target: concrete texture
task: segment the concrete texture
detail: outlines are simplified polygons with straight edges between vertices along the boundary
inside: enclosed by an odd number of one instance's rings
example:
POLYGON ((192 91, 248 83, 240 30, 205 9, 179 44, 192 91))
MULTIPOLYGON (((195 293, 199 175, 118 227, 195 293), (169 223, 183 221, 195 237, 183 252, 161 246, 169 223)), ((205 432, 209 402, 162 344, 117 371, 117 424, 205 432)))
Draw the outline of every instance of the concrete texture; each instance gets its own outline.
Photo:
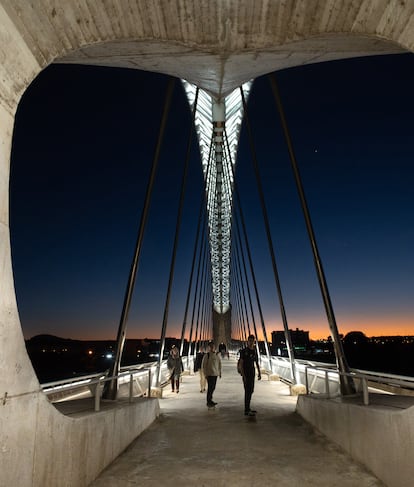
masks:
POLYGON ((205 486, 242 487, 246 486, 311 487, 379 487, 384 485, 342 450, 318 433, 295 412, 297 397, 289 396, 289 387, 280 382, 266 381, 256 382, 251 406, 259 411, 255 420, 244 417, 243 388, 240 377, 237 373, 235 361, 223 360, 223 378, 218 380, 214 399, 218 404, 215 410, 207 410, 205 403, 205 393, 199 393, 199 375, 184 378, 178 394, 172 394, 167 388, 161 401, 161 414, 158 420, 147 430, 107 469, 92 483, 91 487, 168 486, 181 485, 199 487, 205 486))
POLYGON ((58 404, 64 414, 48 402, 43 393, 35 395, 27 395, 19 401, 11 401, 3 406, 1 412, 1 428, 2 460, 13 468, 4 467, 1 472, 0 486, 72 487, 85 487, 132 442, 135 438, 153 422, 159 413, 158 399, 136 399, 131 405, 127 400, 102 403, 102 411, 94 412, 94 398, 58 404), (19 423, 14 422, 18 416, 19 423), (19 448, 14 447, 18 441, 19 448))
POLYGON ((362 462, 373 472, 389 487, 407 487, 413 485, 414 473, 413 453, 414 439, 414 398, 410 397, 379 394, 370 394, 370 406, 364 406, 361 397, 356 397, 329 399, 316 396, 301 396, 298 400, 298 412, 311 424, 330 439, 343 448, 356 460, 362 462))

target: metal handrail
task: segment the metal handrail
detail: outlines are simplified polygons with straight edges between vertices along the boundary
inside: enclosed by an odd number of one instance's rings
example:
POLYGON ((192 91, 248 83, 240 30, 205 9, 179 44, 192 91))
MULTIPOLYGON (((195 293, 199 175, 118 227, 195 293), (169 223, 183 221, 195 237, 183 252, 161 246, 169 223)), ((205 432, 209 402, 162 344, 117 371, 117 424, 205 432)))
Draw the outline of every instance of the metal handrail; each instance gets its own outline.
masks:
MULTIPOLYGON (((48 388, 60 386, 64 387, 68 386, 73 383, 79 384, 83 381, 87 381, 90 379, 94 379, 101 376, 106 375, 107 371, 91 374, 78 376, 40 384, 41 387, 44 393, 48 388)), ((154 361, 141 364, 137 364, 129 366, 125 366, 121 367, 121 372, 125 371, 138 370, 136 371, 142 370, 153 367, 157 362, 154 361)))
MULTIPOLYGON (((133 382, 136 375, 147 373, 148 375, 148 393, 147 397, 151 398, 151 368, 143 368, 136 372, 126 371, 116 375, 107 377, 107 376, 101 374, 92 376, 89 380, 82 378, 80 382, 67 384, 67 383, 62 384, 62 381, 57 381, 65 391, 78 390, 80 385, 94 386, 94 399, 95 397, 94 405, 95 411, 100 411, 101 391, 101 387, 104 383, 114 379, 118 379, 129 376, 129 392, 128 396, 129 402, 132 402, 133 392, 133 382)), ((56 391, 56 386, 49 389, 46 387, 42 391, 47 395, 56 391)), ((42 386, 51 387, 52 382, 42 386)))
POLYGON ((348 373, 342 372, 328 368, 319 366, 307 365, 305 368, 305 382, 307 394, 311 393, 309 386, 309 378, 308 371, 311 369, 320 371, 324 374, 325 384, 325 393, 329 397, 331 397, 329 385, 329 374, 337 374, 339 383, 339 376, 344 375, 355 379, 359 379, 361 383, 363 396, 363 401, 364 405, 369 405, 369 389, 368 382, 376 382, 380 384, 396 386, 414 390, 414 378, 405 376, 389 375, 385 375, 378 373, 367 371, 359 371, 353 370, 348 373))
MULTIPOLYGON (((66 393, 72 391, 77 390, 81 387, 85 387, 89 388, 92 395, 95 399, 95 411, 99 411, 101 398, 102 387, 104 383, 116 379, 123 378, 129 376, 129 394, 128 392, 129 401, 132 401, 133 393, 133 382, 144 374, 148 373, 148 393, 147 397, 151 398, 151 387, 153 379, 155 376, 153 369, 157 366, 157 362, 151 362, 143 364, 138 364, 130 366, 125 366, 121 368, 121 372, 117 375, 107 377, 107 371, 94 374, 76 377, 40 384, 42 392, 49 396, 55 393, 61 392, 66 393)), ((165 385, 169 380, 165 380, 161 383, 161 387, 165 385)), ((161 364, 166 366, 166 359, 161 364)), ((141 395, 145 395, 144 391, 141 395)), ((135 394, 137 397, 139 394, 135 394)))
POLYGON ((98 373, 86 375, 83 375, 75 377, 45 383, 41 383, 40 386, 44 393, 50 388, 56 388, 60 387, 65 388, 70 386, 71 384, 75 383, 80 386, 82 382, 88 383, 89 380, 94 379, 105 374, 102 372, 98 373))

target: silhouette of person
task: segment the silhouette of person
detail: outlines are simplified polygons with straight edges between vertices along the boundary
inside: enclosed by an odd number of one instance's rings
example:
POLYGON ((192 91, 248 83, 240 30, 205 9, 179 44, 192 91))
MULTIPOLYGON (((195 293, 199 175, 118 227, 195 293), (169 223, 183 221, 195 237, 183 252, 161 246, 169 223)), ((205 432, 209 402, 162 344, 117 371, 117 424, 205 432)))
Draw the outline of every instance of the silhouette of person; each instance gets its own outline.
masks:
POLYGON ((176 391, 176 393, 179 393, 180 378, 182 373, 184 369, 181 357, 180 356, 178 348, 174 345, 172 345, 169 356, 167 360, 167 366, 169 370, 172 392, 176 391))
POLYGON ((225 358, 223 357, 228 356, 226 344, 222 342, 219 345, 219 346, 218 350, 221 355, 222 358, 225 358))
POLYGON ((250 406, 251 398, 254 390, 255 372, 255 365, 257 366, 258 376, 258 380, 261 380, 261 376, 255 344, 255 339, 254 335, 249 335, 248 339, 247 346, 240 351, 238 366, 239 373, 242 375, 245 393, 244 406, 245 404, 245 416, 254 416, 257 412, 251 409, 250 406))

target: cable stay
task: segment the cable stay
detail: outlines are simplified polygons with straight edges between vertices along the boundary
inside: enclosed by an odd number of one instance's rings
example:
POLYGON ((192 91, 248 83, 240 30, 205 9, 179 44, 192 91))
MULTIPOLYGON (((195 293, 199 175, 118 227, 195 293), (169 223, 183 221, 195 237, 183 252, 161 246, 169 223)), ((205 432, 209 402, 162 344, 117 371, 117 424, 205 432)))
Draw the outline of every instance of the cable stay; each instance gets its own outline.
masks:
POLYGON ((197 103, 199 90, 197 88, 194 104, 188 140, 187 146, 187 150, 182 178, 178 212, 176 222, 176 228, 173 247, 168 284, 164 313, 161 332, 160 347, 156 374, 157 380, 156 385, 160 386, 160 375, 165 345, 165 340, 171 292, 174 277, 175 265, 177 251, 184 204, 184 200, 187 181, 188 170, 191 152, 191 148, 193 136, 195 115, 197 108, 197 103))
MULTIPOLYGON (((184 339, 186 331, 187 325, 187 319, 193 284, 194 273, 197 256, 197 252, 200 241, 200 251, 204 236, 206 215, 205 208, 205 198, 204 191, 201 197, 198 220, 192 260, 191 269, 189 278, 189 282, 187 291, 185 307, 181 335, 180 354, 182 357, 183 353, 184 339), (199 238, 201 233, 201 239, 199 238)), ((189 359, 191 342, 192 334, 192 327, 188 343, 187 358, 187 368, 189 365, 189 359)))
MULTIPOLYGON (((200 314, 202 307, 202 301, 206 285, 206 269, 208 266, 207 257, 206 259, 207 252, 205 251, 203 254, 202 270, 201 274, 199 292, 197 308, 196 327, 195 333, 194 348, 194 355, 196 351, 195 348, 199 336, 200 324, 200 314)), ((204 249, 206 250, 206 245, 204 249)))
MULTIPOLYGON (((160 151, 172 98, 175 82, 174 78, 170 78, 168 82, 157 142, 153 158, 151 170, 146 192, 136 244, 127 284, 117 336, 117 345, 115 359, 110 368, 108 373, 109 377, 113 377, 119 374, 121 361, 126 335, 126 326, 138 269, 142 247, 143 240, 147 223, 150 204, 152 195, 156 172, 158 166, 160 151)), ((106 383, 102 395, 103 398, 115 400, 118 392, 118 383, 116 377, 106 383)))
POLYGON ((235 267, 235 262, 232 258, 231 264, 232 286, 233 291, 231 294, 232 298, 232 302, 235 303, 236 310, 237 316, 244 330, 246 329, 246 321, 241 303, 241 295, 237 273, 235 267))
POLYGON ((188 344, 187 366, 189 363, 189 358, 192 354, 192 350, 194 349, 195 345, 195 340, 194 343, 194 348, 193 346, 193 337, 194 321, 196 308, 196 304, 199 293, 198 294, 198 289, 200 285, 200 270, 202 266, 202 262, 205 262, 206 246, 207 246, 205 237, 205 225, 203 225, 201 243, 199 249, 199 253, 197 261, 197 265, 196 282, 193 298, 192 312, 190 330, 188 344))
MULTIPOLYGON (((202 245, 205 244, 206 214, 208 205, 207 200, 208 193, 207 189, 208 181, 208 177, 202 179, 204 185, 201 197, 196 237, 194 248, 190 275, 185 307, 182 329, 181 337, 180 354, 183 354, 184 337, 186 332, 187 318, 190 299, 192 289, 194 269, 197 254, 198 242, 201 241, 200 246, 200 253, 198 259, 199 264, 197 272, 196 287, 194 295, 194 299, 196 299, 198 287, 199 272, 201 259, 202 245), (202 232, 201 239, 200 238, 200 232, 202 232)), ((195 307, 195 301, 194 304, 188 341, 187 360, 187 367, 189 367, 189 359, 191 355, 195 307)), ((208 175, 211 160, 212 144, 210 144, 209 156, 206 170, 208 175)), ((196 108, 195 99, 196 101, 196 95, 190 105, 194 108, 196 108)), ((197 338, 194 343, 194 351, 197 340, 197 338)), ((198 88, 196 92, 198 94, 198 88)))
POLYGON ((242 87, 240 88, 244 109, 244 115, 252 157, 252 161, 254 169, 262 211, 266 232, 268 245, 270 254, 279 303, 282 320, 284 328, 285 337, 291 366, 292 375, 292 379, 295 384, 300 382, 299 377, 297 377, 295 369, 295 362, 293 346, 291 336, 289 330, 285 309, 280 280, 279 273, 277 267, 275 253, 270 228, 269 221, 260 174, 253 138, 244 95, 242 87))
POLYGON ((333 340, 338 370, 342 373, 340 375, 341 393, 345 395, 355 394, 355 386, 352 378, 347 375, 350 371, 339 335, 338 329, 321 260, 305 195, 301 178, 292 142, 277 83, 276 78, 274 74, 269 76, 272 91, 281 121, 282 127, 288 150, 297 189, 302 208, 314 259, 314 262, 327 317, 333 340))
POLYGON ((209 336, 210 332, 210 328, 205 320, 207 301, 206 303, 208 289, 211 287, 211 278, 209 274, 209 270, 210 266, 207 257, 203 265, 203 269, 202 284, 203 290, 202 292, 200 286, 200 292, 199 307, 197 315, 196 333, 194 351, 194 356, 199 349, 202 338, 209 336))
MULTIPOLYGON (((244 281, 241 270, 241 266, 240 255, 241 250, 238 244, 237 239, 233 239, 233 244, 232 248, 234 249, 234 256, 236 265, 235 266, 237 270, 237 277, 241 285, 242 297, 242 301, 244 305, 244 314, 246 318, 247 333, 248 337, 251 333, 250 322, 246 302, 246 297, 244 281)), ((246 287, 248 284, 246 282, 246 287)))
MULTIPOLYGON (((247 232, 244 218, 241 205, 239 192, 235 181, 233 165, 231 164, 233 180, 234 182, 234 191, 236 195, 237 207, 239 211, 244 237, 245 248, 246 248, 248 255, 250 271, 252 278, 254 286, 255 291, 256 301, 258 308, 261 322, 266 354, 271 368, 272 361, 267 338, 267 333, 263 314, 259 296, 252 258, 248 241, 247 232)), ((258 336, 256 327, 255 326, 256 346, 258 351, 258 355, 260 355, 258 347, 258 336)), ((228 140, 226 136, 226 141, 228 146, 228 140)), ((236 214, 235 211, 233 216, 236 214)))

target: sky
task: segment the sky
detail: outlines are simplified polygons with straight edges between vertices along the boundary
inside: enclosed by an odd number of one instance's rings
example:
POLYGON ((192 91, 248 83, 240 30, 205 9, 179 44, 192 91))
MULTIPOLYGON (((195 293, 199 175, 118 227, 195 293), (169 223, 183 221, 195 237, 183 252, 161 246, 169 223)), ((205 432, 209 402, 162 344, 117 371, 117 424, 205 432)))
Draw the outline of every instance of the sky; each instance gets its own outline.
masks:
MULTIPOLYGON (((12 257, 17 301, 24 335, 51 334, 72 339, 115 339, 156 141, 168 78, 162 75, 134 70, 53 64, 39 75, 24 94, 17 111, 11 159, 10 210, 12 257)), ((414 334, 414 223, 414 126, 411 118, 414 111, 414 55, 404 54, 328 62, 284 70, 276 73, 339 332, 362 331, 368 336, 414 334)), ((330 334, 315 271, 310 245, 276 108, 267 76, 255 80, 248 105, 289 328, 309 329, 311 338, 325 338, 330 334)), ((163 143, 128 325, 127 338, 160 337, 180 189, 191 116, 183 89, 177 79, 163 143)), ((241 133, 236 172, 267 332, 283 328, 245 128, 241 133)), ((197 146, 193 145, 166 336, 180 336, 203 182, 197 146)))

